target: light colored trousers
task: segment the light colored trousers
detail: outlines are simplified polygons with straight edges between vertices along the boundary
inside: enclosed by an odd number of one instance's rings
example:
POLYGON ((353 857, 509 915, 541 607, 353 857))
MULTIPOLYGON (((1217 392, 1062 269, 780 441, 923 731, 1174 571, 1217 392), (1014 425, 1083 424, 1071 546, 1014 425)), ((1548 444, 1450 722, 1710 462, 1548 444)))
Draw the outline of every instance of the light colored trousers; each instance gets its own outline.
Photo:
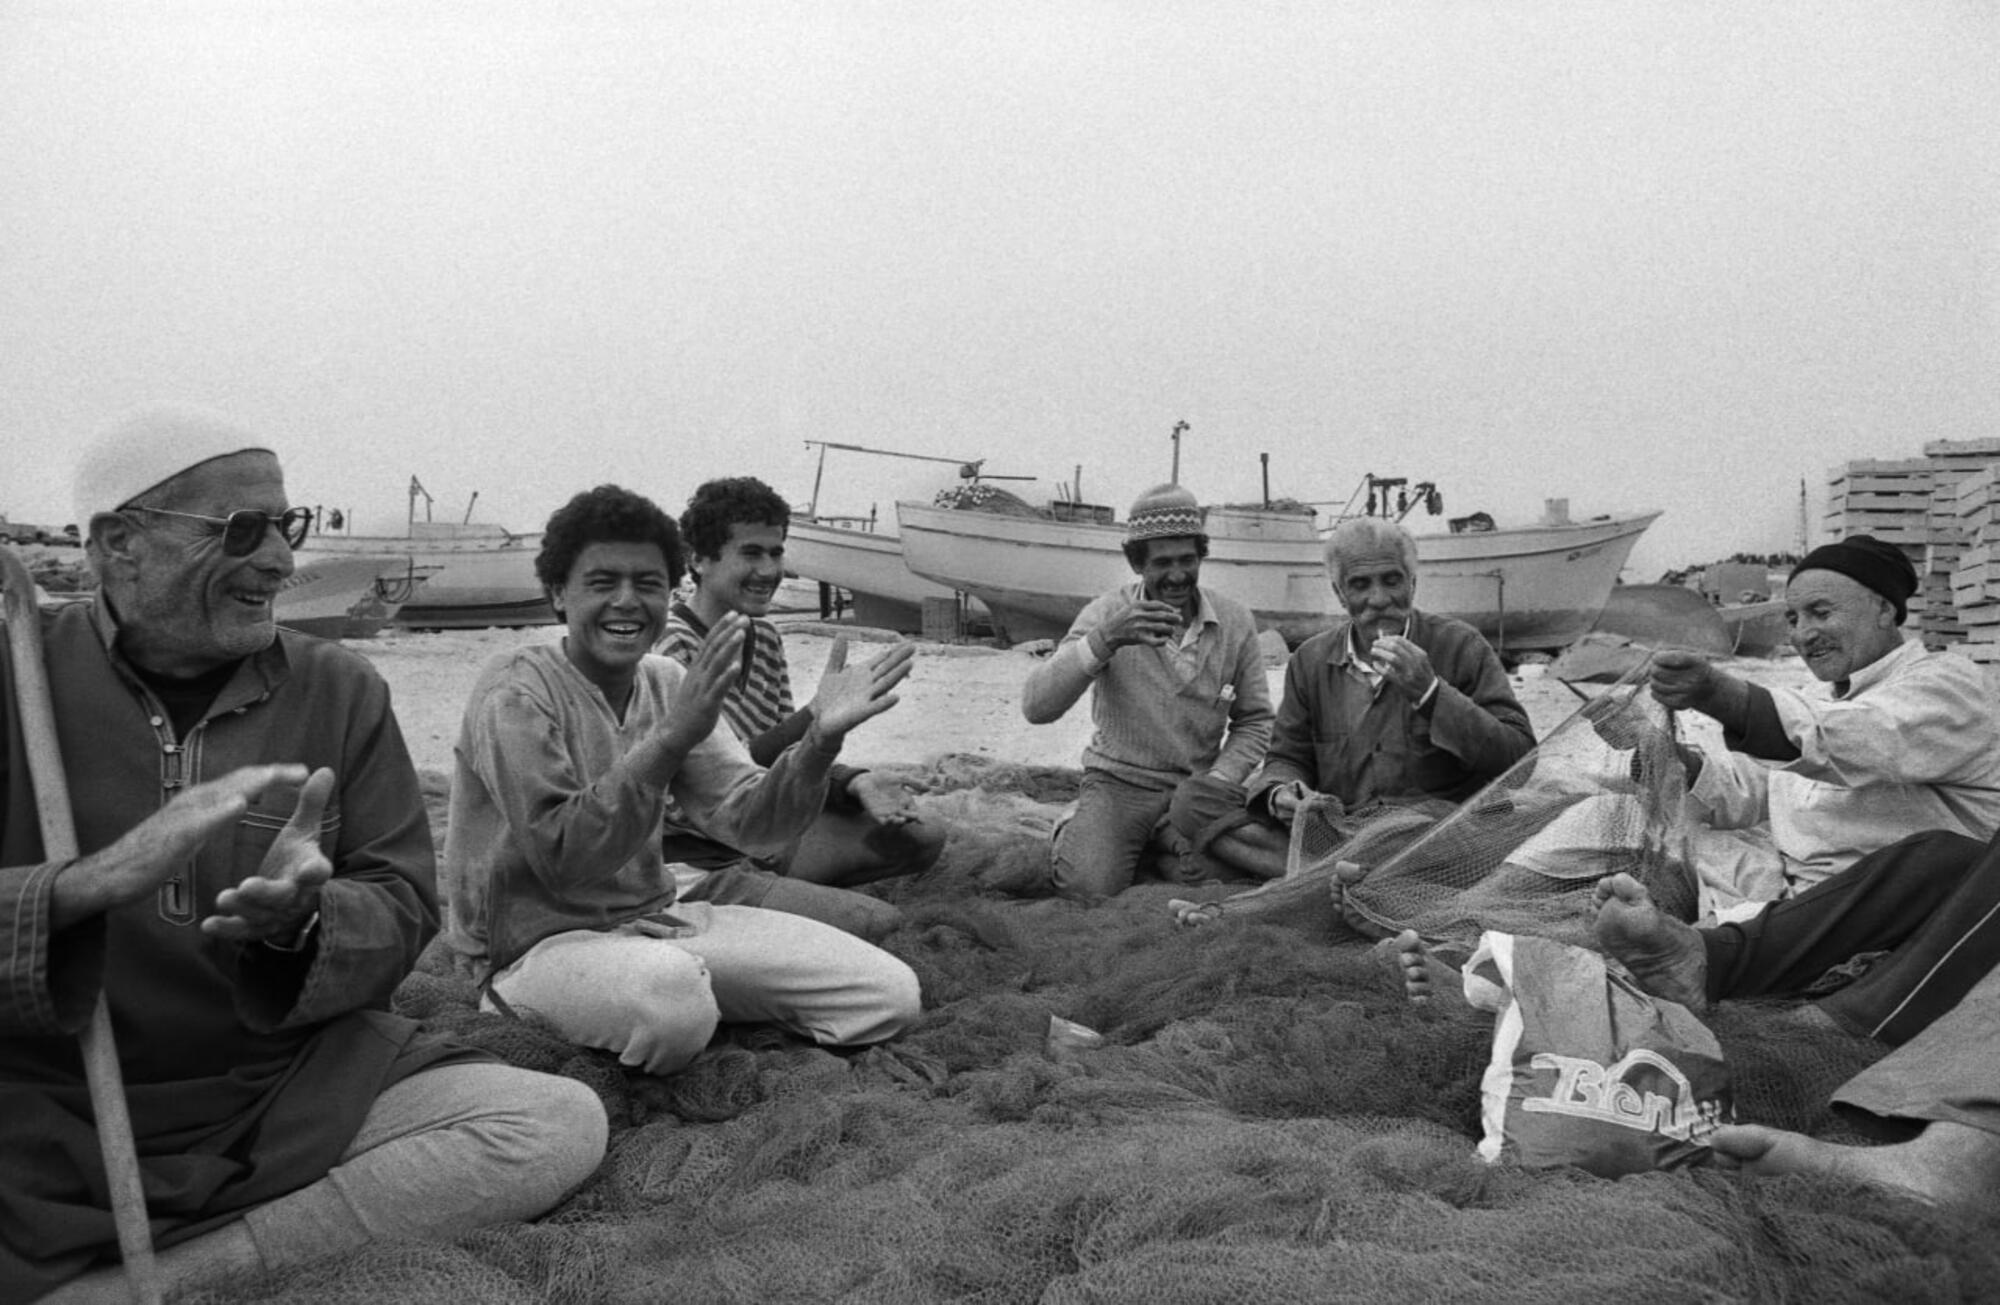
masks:
MULTIPOLYGON (((215 1274, 278 1269, 388 1239, 450 1239, 485 1225, 534 1218, 552 1207, 596 1169, 605 1152, 608 1130, 603 1106, 594 1092, 577 1081, 490 1062, 432 1067, 393 1084, 377 1098, 338 1164, 318 1181, 248 1212, 239 1220, 168 1248, 158 1256, 159 1275, 168 1288, 215 1274)), ((121 1268, 86 1273, 42 1299, 48 1303, 126 1299, 121 1268)))
POLYGON ((720 1022, 769 1022, 828 1046, 864 1045, 893 1037, 915 1020, 921 1009, 918 979, 907 965, 869 943, 814 919, 756 907, 678 901, 661 917, 630 922, 609 931, 575 930, 545 938, 492 980, 491 988, 509 1007, 522 1014, 534 1012, 572 1042, 617 1053, 624 1064, 667 1075, 684 1067, 707 1045, 720 1022))

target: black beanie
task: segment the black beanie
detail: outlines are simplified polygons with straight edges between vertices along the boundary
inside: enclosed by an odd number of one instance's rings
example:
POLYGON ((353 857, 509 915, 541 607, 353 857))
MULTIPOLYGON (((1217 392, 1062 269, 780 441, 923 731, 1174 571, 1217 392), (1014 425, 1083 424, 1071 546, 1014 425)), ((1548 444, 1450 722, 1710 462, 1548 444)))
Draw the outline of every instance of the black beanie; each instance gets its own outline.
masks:
POLYGON ((1913 564, 1901 549, 1866 535, 1855 535, 1812 550, 1790 573, 1792 578, 1806 570, 1827 570, 1845 575, 1892 603, 1898 625, 1907 618, 1907 600, 1916 592, 1918 581, 1913 564))

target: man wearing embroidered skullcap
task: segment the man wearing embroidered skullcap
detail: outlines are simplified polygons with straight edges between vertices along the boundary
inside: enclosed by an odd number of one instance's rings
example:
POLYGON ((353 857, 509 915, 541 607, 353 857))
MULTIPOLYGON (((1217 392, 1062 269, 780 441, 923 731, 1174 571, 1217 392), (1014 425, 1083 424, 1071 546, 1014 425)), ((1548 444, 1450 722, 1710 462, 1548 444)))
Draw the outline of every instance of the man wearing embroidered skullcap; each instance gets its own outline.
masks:
POLYGON ((75 512, 99 586, 95 601, 43 615, 44 658, 81 857, 51 862, 40 841, 11 663, 0 664, 0 1018, 0 1155, 0 1300, 119 1298, 117 1249, 75 1036, 101 992, 111 1011, 162 1283, 171 1291, 210 1276, 273 1269, 353 1249, 377 1236, 452 1238, 484 1223, 532 1217, 553 1205, 601 1160, 607 1124, 597 1096, 579 1083, 496 1064, 387 1012, 389 997, 438 927, 432 846, 417 781, 380 677, 357 654, 276 626, 272 610, 311 518, 288 501, 279 460, 266 441, 207 409, 161 405, 135 411, 85 448, 75 478, 75 512))
POLYGON ((1023 690, 1023 712, 1029 723, 1042 724, 1060 719, 1089 689, 1094 733, 1084 753, 1082 785, 1073 811, 1056 825, 1046 879, 1003 885, 1013 892, 1052 889, 1085 900, 1107 898, 1125 889, 1148 861, 1176 879, 1198 871, 1195 845, 1243 807, 1244 782, 1261 760, 1272 729, 1273 712, 1253 619, 1244 605, 1200 585, 1201 564, 1209 549, 1202 511, 1191 492, 1171 483, 1141 494, 1128 515, 1124 553, 1137 579, 1096 598, 1080 613, 1054 653, 1030 673, 1023 690))
POLYGON ((1852 866, 1865 855, 1921 832, 1944 831, 1984 842, 2000 827, 2000 724, 1981 670, 1956 653, 1929 651, 1900 631, 1918 582, 1911 562, 1894 546, 1861 534, 1813 550, 1793 569, 1784 595, 1793 645, 1816 678, 1831 687, 1827 697, 1759 685, 1719 669, 1698 653, 1670 650, 1655 654, 1649 689, 1663 706, 1699 711, 1721 723, 1727 753, 1687 749, 1694 811, 1708 827, 1696 841, 1704 905, 1728 918, 1754 916, 1759 902, 1796 894, 1852 866))

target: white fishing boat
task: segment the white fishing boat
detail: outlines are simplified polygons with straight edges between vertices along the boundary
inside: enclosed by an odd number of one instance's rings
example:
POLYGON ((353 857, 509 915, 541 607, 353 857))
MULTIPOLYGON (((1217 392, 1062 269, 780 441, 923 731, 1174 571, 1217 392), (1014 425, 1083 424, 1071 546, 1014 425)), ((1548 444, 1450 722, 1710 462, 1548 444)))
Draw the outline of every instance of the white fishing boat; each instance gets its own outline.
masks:
POLYGON ((431 571, 416 593, 400 607, 395 624, 408 629, 475 628, 554 624, 554 612, 534 575, 533 562, 540 545, 540 533, 516 534, 494 524, 417 522, 406 536, 378 536, 315 534, 296 552, 300 562, 337 558, 359 558, 431 571))
MULTIPOLYGON (((923 630, 922 611, 925 600, 956 598, 954 589, 916 575, 905 566, 901 542, 895 535, 793 516, 786 542, 786 567, 797 576, 846 590, 856 624, 904 632, 923 630)), ((974 601, 969 616, 976 621, 984 617, 983 605, 974 601)))
MULTIPOLYGON (((1545 520, 1530 526, 1418 534, 1418 602, 1424 609, 1468 621, 1506 654, 1562 648, 1592 628, 1638 538, 1660 514, 1654 511, 1570 521, 1564 500, 1552 500, 1545 520)), ((904 501, 896 505, 904 562, 916 574, 982 600, 1007 638, 1014 641, 1059 637, 1090 598, 1130 579, 1120 525, 1025 514, 1003 514, 904 501)), ((1202 582, 1249 605, 1262 628, 1275 629, 1293 645, 1326 626, 1334 603, 1322 563, 1321 536, 1311 509, 1207 508, 1208 553, 1202 582)))
MULTIPOLYGON (((923 630, 922 608, 926 600, 954 600, 955 590, 917 576, 904 565, 900 542, 894 534, 881 531, 873 507, 867 515, 821 515, 817 508, 828 450, 952 465, 962 479, 976 486, 984 480, 1020 480, 1032 477, 996 476, 983 472, 983 460, 970 460, 811 439, 805 443, 820 450, 812 498, 804 510, 793 512, 786 538, 786 569, 789 574, 845 591, 857 624, 913 633, 923 630)), ((822 614, 831 616, 830 603, 821 602, 822 614)), ((967 615, 983 620, 984 612, 975 610, 967 615)))
POLYGON ((321 522, 296 553, 301 565, 314 559, 370 557, 412 568, 425 576, 422 587, 402 605, 395 623, 409 629, 511 627, 555 624, 554 612, 534 573, 534 559, 540 547, 541 532, 517 533, 495 524, 471 522, 471 503, 462 522, 416 521, 415 500, 420 495, 430 504, 430 494, 412 477, 409 521, 404 535, 355 535, 320 529, 321 522))

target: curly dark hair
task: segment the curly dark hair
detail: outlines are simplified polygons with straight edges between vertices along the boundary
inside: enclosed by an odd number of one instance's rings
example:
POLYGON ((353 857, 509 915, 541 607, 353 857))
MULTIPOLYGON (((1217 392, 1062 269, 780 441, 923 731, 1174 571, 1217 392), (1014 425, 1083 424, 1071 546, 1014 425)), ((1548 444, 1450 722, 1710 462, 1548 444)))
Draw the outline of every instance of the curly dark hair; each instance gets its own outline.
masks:
POLYGON ((699 559, 719 557, 728 543, 731 526, 741 524, 763 525, 787 529, 791 511, 789 504, 763 481, 753 477, 728 477, 706 481, 695 490, 680 518, 680 528, 688 551, 690 563, 699 579, 699 559))
MULTIPOLYGON (((1130 567, 1134 572, 1142 571, 1149 551, 1147 546, 1152 540, 1123 541, 1122 549, 1130 567)), ((1209 552, 1209 537, 1204 533, 1196 533, 1190 536, 1194 539, 1198 558, 1205 559, 1209 552)), ((1170 538, 1170 536, 1161 536, 1157 538, 1170 538)))
POLYGON ((578 494, 551 515, 544 529, 542 546, 534 561, 537 581, 553 589, 564 586, 577 559, 590 544, 604 542, 657 544, 666 562, 670 585, 678 586, 684 572, 684 554, 677 525, 650 499, 616 485, 604 484, 578 494))

